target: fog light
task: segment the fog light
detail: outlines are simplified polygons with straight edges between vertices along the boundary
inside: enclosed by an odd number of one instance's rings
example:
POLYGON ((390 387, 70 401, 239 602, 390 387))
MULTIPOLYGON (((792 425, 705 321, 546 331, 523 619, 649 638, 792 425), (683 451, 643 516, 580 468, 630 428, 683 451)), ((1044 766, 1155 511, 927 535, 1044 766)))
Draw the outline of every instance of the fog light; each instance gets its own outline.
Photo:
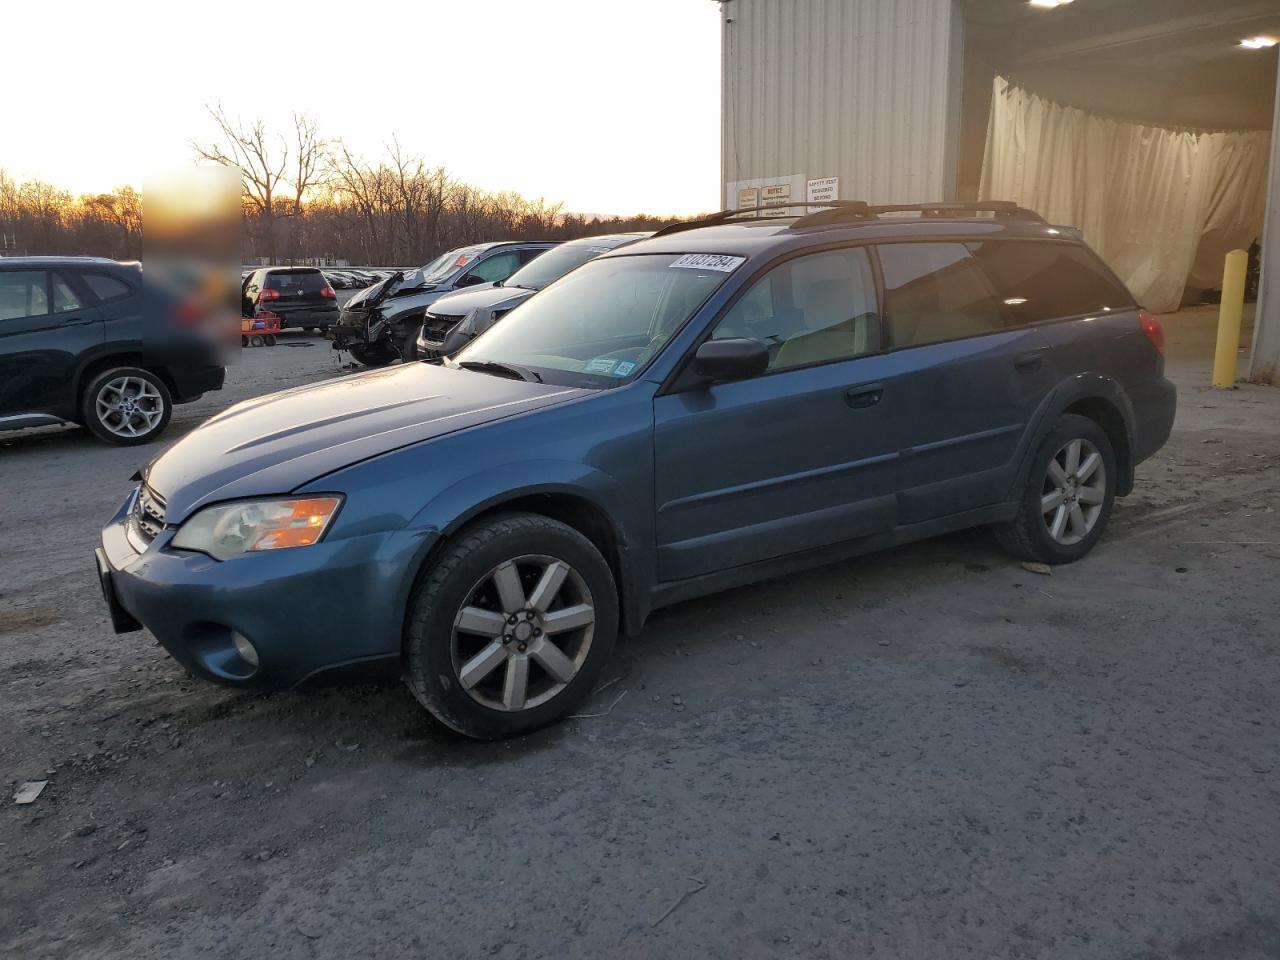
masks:
POLYGON ((238 632, 233 631, 232 634, 233 643, 236 651, 242 659, 254 667, 259 666, 259 657, 255 648, 249 640, 238 632))

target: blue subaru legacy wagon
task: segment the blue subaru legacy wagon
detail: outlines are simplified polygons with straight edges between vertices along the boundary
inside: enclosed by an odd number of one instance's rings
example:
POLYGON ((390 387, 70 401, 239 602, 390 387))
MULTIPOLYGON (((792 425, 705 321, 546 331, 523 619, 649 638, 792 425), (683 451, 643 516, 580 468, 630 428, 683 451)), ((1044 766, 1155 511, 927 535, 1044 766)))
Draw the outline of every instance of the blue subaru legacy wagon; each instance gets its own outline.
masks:
POLYGON ((519 734, 564 716, 593 689, 620 631, 636 635, 653 608, 717 590, 956 529, 988 524, 1016 556, 1058 565, 1082 558, 1101 537, 1116 497, 1130 493, 1136 466, 1166 442, 1175 414, 1175 389, 1164 376, 1162 329, 1075 234, 1011 204, 874 206, 848 201, 778 219, 778 210, 727 212, 671 228, 585 264, 544 289, 460 352, 438 364, 414 362, 285 391, 235 405, 176 442, 143 470, 140 483, 104 529, 96 560, 116 630, 148 628, 183 666, 212 681, 253 688, 289 687, 328 671, 383 665, 398 669, 425 708, 453 729, 480 739, 519 734))

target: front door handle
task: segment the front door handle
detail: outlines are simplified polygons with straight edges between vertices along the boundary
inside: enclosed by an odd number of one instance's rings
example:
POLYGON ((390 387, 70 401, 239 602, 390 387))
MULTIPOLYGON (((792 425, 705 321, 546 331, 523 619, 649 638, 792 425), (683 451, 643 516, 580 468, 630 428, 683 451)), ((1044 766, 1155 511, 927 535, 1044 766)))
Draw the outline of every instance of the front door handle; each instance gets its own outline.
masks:
POLYGON ((882 383, 875 383, 848 388, 845 393, 846 403, 853 408, 865 408, 875 406, 881 401, 884 390, 882 383))
POLYGON ((93 322, 93 318, 80 318, 76 319, 71 319, 62 322, 61 326, 68 327, 86 325, 93 322))
POLYGON ((1044 357, 1046 350, 1042 348, 1025 352, 1018 355, 1014 358, 1014 367, 1021 370, 1031 370, 1038 369, 1043 363, 1044 357))

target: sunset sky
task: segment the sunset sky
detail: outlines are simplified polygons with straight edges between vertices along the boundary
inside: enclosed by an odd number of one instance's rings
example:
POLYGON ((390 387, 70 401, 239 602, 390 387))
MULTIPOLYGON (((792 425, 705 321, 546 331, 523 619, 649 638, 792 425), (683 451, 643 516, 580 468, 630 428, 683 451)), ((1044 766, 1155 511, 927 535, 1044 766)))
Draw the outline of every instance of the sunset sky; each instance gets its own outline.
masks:
POLYGON ((373 159, 395 135, 403 148, 477 186, 564 202, 567 210, 606 213, 690 213, 718 206, 720 5, 710 0, 468 0, 464 2, 258 2, 109 4, 53 1, 10 5, 5 11, 5 121, 0 138, 0 167, 17 179, 40 178, 80 193, 142 182, 193 162, 189 140, 209 140, 215 135, 204 105, 217 103, 247 121, 258 117, 287 134, 294 111, 313 115, 322 133, 373 159))

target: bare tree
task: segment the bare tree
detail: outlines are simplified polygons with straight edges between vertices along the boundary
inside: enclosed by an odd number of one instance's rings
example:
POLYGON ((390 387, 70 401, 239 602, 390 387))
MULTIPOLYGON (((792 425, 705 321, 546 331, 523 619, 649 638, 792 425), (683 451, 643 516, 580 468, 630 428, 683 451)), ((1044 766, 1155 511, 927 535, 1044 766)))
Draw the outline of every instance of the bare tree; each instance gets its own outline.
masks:
POLYGON ((251 212, 255 214, 265 238, 269 257, 275 259, 276 219, 281 215, 297 215, 302 211, 305 194, 320 182, 329 145, 318 135, 315 122, 306 116, 294 114, 295 141, 292 146, 282 137, 271 137, 260 118, 247 125, 238 118, 232 119, 220 105, 208 109, 221 134, 221 142, 205 145, 193 142, 192 147, 200 158, 236 170, 240 176, 244 198, 251 212), (282 185, 293 186, 291 202, 282 203, 278 195, 282 185))

